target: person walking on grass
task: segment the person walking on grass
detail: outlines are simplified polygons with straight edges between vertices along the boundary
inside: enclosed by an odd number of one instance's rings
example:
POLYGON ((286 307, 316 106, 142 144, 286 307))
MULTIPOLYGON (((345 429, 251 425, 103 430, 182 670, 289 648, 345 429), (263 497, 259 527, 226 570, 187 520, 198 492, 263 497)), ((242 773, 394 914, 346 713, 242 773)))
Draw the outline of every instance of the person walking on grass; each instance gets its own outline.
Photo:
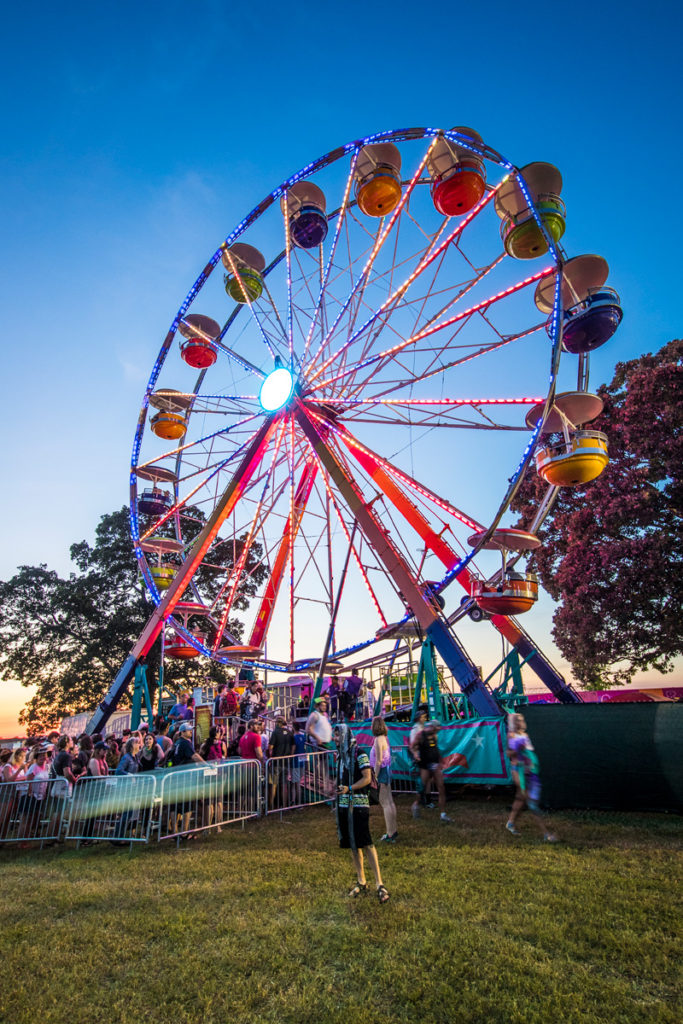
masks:
MULTIPOLYGON (((446 814, 446 799, 445 786, 442 767, 443 760, 438 743, 438 730, 440 726, 438 722, 432 721, 426 723, 422 729, 417 735, 411 747, 411 751, 418 765, 427 807, 432 810, 434 806, 430 799, 432 783, 436 784, 440 813, 440 820, 445 823, 449 823, 453 820, 446 814)), ((412 813, 414 818, 419 818, 420 802, 418 797, 412 805, 412 813)))
POLYGON ((389 900, 390 895, 383 883, 377 853, 370 833, 369 822, 369 790, 371 779, 371 770, 368 755, 357 750, 356 741, 347 725, 340 725, 335 728, 334 734, 339 753, 337 761, 337 790, 336 813, 340 849, 350 849, 357 881, 348 892, 348 897, 355 898, 368 890, 365 872, 364 853, 366 854, 374 876, 378 901, 383 904, 389 900))
POLYGON ((374 740, 369 757, 370 765, 375 771, 379 789, 379 799, 384 815, 386 833, 380 838, 380 842, 394 842, 398 837, 396 808, 391 789, 391 753, 386 722, 381 716, 377 716, 373 719, 371 728, 374 740))
POLYGON ((526 723, 522 714, 515 713, 508 716, 508 753, 512 771, 513 782, 516 788, 515 797, 506 827, 509 832, 516 837, 521 835, 516 826, 517 819, 526 807, 531 813, 546 842, 553 843, 558 841, 557 836, 547 829, 546 822, 541 814, 539 804, 541 789, 538 758, 526 730, 526 723))

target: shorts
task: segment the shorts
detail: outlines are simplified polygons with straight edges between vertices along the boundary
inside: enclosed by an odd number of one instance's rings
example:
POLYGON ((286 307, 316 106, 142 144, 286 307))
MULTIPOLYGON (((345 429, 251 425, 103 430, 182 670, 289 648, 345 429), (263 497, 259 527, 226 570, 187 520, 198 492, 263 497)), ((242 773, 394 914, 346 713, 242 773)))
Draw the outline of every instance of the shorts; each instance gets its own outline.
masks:
MULTIPOLYGON (((369 808, 361 807, 353 809, 353 827, 355 847, 361 849, 374 845, 369 828, 369 808)), ((338 821, 340 837, 339 844, 341 849, 350 849, 351 845, 349 833, 349 816, 347 807, 338 807, 338 821)))
POLYGON ((390 772, 388 766, 384 766, 379 769, 377 776, 377 780, 378 784, 390 785, 390 772))
POLYGON ((419 764, 419 769, 427 771, 431 774, 434 774, 435 771, 439 769, 439 763, 428 763, 420 761, 419 764))
POLYGON ((276 784, 281 779, 285 765, 283 762, 278 763, 271 763, 269 766, 269 782, 272 784, 276 784))
POLYGON ((301 783, 302 773, 302 766, 295 766, 291 768, 290 776, 292 783, 299 784, 301 783))

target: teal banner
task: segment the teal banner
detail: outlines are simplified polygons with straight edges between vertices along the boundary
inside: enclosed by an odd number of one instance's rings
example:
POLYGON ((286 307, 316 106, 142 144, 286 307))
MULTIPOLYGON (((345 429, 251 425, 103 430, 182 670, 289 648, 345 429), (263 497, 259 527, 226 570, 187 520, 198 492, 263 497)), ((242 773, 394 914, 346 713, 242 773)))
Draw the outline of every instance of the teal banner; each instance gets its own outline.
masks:
MULTIPOLYGON (((441 727, 438 734, 438 744, 444 763, 444 775, 448 781, 507 785, 513 782, 506 754, 506 732, 502 718, 489 718, 450 723, 441 727)), ((409 748, 410 725, 386 722, 392 754, 392 776, 397 779, 414 779, 416 770, 409 748)), ((372 746, 373 738, 369 721, 351 726, 360 747, 366 750, 372 746)))

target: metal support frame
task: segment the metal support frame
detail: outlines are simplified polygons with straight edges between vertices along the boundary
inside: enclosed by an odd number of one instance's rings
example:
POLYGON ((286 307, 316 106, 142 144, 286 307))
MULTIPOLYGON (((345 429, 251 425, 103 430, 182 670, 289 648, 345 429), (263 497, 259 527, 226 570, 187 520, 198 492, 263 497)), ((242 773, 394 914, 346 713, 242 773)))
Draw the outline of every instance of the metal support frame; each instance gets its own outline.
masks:
POLYGON ((411 716, 411 724, 415 721, 421 701, 422 687, 426 687, 427 700, 430 717, 441 722, 445 721, 437 668, 434 642, 430 639, 426 639, 422 645, 421 654, 413 700, 413 704, 411 716))
POLYGON ((325 438, 302 404, 298 403, 296 415, 302 430, 331 478, 336 485, 370 545, 399 589, 427 638, 432 640, 462 690, 482 716, 499 716, 503 713, 496 700, 484 684, 475 666, 433 603, 425 596, 401 554, 394 545, 387 530, 383 527, 370 505, 366 503, 361 492, 327 443, 325 438))
POLYGON ((148 726, 151 728, 153 723, 153 712, 147 679, 147 668, 146 664, 139 664, 135 667, 133 697, 131 716, 131 729, 136 730, 140 724, 142 716, 143 702, 146 713, 148 726))
POLYGON ((328 658, 330 648, 347 573, 358 522, 354 522, 350 537, 348 550, 346 556, 332 613, 323 652, 320 663, 315 685, 312 694, 309 715, 314 709, 316 699, 321 695, 325 668, 328 658))
POLYGON ((524 698, 524 693, 521 669, 529 660, 531 653, 521 662, 517 649, 513 647, 502 661, 498 664, 487 678, 488 683, 503 666, 505 668, 502 682, 493 691, 497 697, 515 697, 524 698), (508 686, 511 681, 512 685, 508 686))
POLYGON ((278 418, 276 414, 265 421, 251 442, 237 470, 231 479, 213 513, 197 537, 168 589, 150 617, 134 647, 124 662, 105 697, 86 726, 86 731, 89 735, 101 731, 127 689, 136 666, 152 647, 162 629, 164 623, 180 600, 195 572, 218 533, 223 522, 231 513, 260 462, 278 418))

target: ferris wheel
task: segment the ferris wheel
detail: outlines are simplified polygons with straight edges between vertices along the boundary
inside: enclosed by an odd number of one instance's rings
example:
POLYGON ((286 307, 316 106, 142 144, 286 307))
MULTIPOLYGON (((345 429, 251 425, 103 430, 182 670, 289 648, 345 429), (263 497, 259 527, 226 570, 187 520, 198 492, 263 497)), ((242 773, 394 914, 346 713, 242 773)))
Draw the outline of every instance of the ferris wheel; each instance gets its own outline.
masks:
POLYGON ((537 600, 537 579, 515 563, 538 544, 535 532, 558 487, 584 483, 599 473, 608 460, 605 435, 582 428, 600 412, 600 399, 587 392, 587 354, 610 337, 622 317, 618 295, 606 286, 607 264, 598 256, 566 259, 559 243, 566 225, 560 171, 545 162, 516 168, 467 127, 444 131, 417 128, 380 133, 342 146, 307 165, 267 195, 214 252, 179 309, 153 366, 136 429, 131 468, 131 530, 137 558, 156 608, 131 658, 144 654, 166 622, 170 629, 167 653, 286 671, 319 662, 322 639, 329 629, 331 658, 346 659, 369 645, 388 643, 407 619, 415 619, 483 714, 496 709, 446 617, 461 601, 451 582, 464 586, 466 609, 487 616, 514 642, 514 619, 537 600), (549 491, 528 531, 504 524, 507 509, 534 456, 549 491), (560 359, 571 361, 571 390, 559 391, 560 359))

